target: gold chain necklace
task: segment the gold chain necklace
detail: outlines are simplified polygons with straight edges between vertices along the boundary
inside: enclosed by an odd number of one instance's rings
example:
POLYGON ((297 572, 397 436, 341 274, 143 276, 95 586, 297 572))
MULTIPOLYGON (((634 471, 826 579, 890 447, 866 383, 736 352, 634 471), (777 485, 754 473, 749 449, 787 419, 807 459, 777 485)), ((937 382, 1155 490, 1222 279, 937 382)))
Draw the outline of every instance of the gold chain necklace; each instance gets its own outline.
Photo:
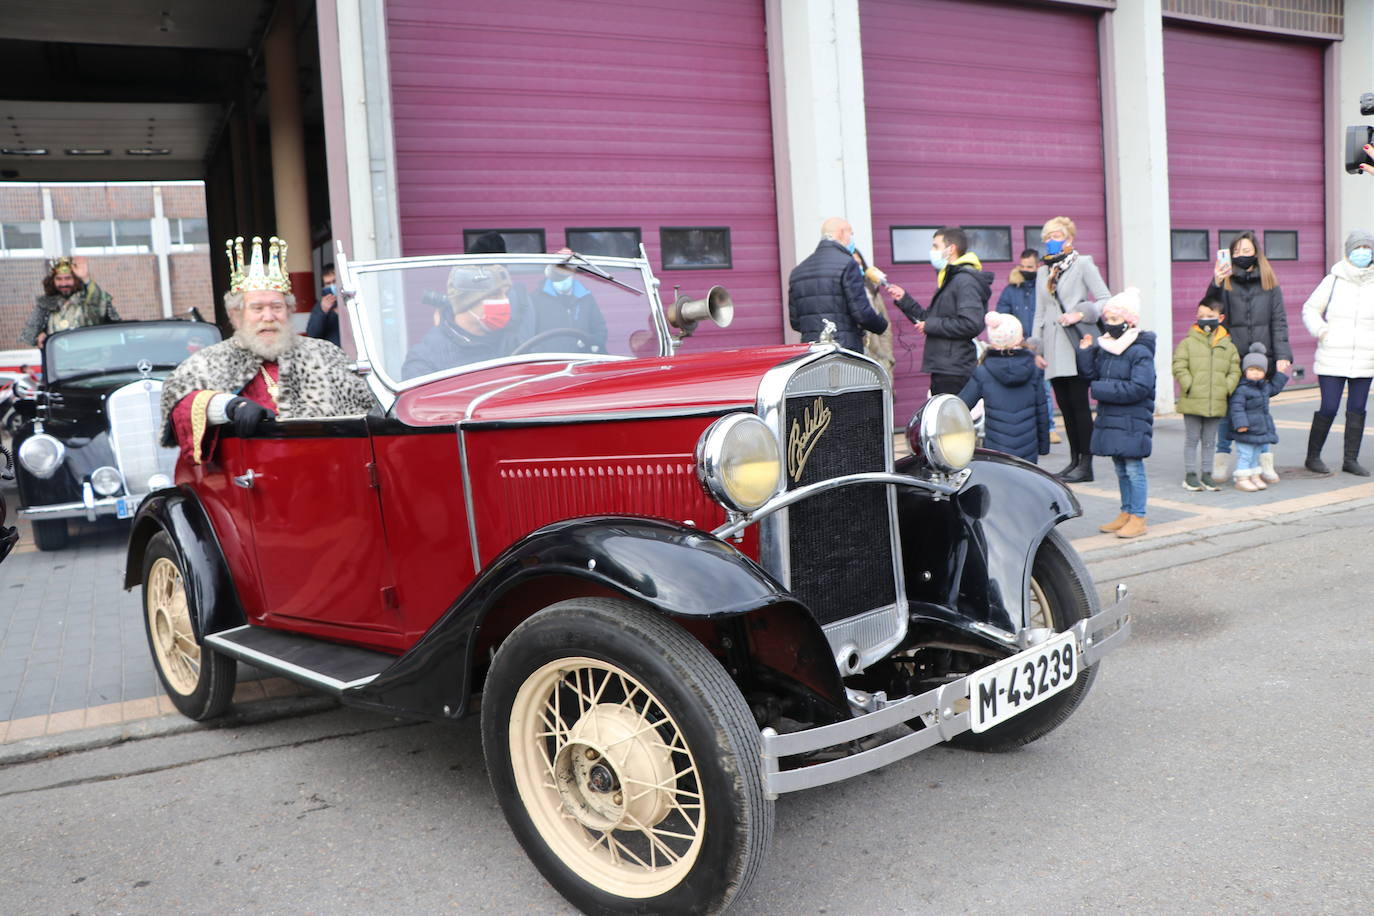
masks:
POLYGON ((260 371, 267 387, 268 391, 274 402, 278 402, 279 386, 278 382, 274 381, 266 370, 265 365, 260 365, 260 371))

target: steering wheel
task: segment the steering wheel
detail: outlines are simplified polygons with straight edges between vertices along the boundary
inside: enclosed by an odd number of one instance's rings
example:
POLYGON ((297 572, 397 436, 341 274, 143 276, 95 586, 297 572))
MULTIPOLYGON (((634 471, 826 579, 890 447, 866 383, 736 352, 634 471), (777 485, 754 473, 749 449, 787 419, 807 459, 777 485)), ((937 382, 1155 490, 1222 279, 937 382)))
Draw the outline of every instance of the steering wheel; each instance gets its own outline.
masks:
POLYGON ((572 335, 587 343, 589 347, 595 345, 595 340, 587 333, 577 328, 553 328, 536 334, 513 349, 509 355, 519 355, 530 351, 535 345, 557 336, 572 335))

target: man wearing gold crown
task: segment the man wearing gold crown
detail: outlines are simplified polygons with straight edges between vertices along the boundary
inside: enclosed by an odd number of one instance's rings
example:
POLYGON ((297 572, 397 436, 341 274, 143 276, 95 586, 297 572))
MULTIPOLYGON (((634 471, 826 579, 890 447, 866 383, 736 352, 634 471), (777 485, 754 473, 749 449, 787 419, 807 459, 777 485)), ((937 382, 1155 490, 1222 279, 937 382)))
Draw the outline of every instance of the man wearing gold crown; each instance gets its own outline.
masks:
POLYGON ((44 294, 36 297, 35 307, 19 338, 21 345, 41 347, 49 334, 68 329, 119 321, 119 316, 113 307, 112 296, 89 279, 89 270, 85 257, 72 258, 64 257, 50 262, 48 275, 43 280, 44 294))
POLYGON ((295 335, 289 323, 295 299, 290 293, 286 242, 273 236, 265 266, 261 238, 253 238, 250 266, 244 268, 243 237, 226 242, 232 283, 223 301, 235 332, 232 337, 188 357, 165 381, 161 401, 164 445, 176 445, 197 465, 211 455, 218 428, 230 423, 238 436, 251 436, 264 419, 365 415, 375 403, 363 380, 351 371, 347 355, 337 346, 327 341, 295 335))

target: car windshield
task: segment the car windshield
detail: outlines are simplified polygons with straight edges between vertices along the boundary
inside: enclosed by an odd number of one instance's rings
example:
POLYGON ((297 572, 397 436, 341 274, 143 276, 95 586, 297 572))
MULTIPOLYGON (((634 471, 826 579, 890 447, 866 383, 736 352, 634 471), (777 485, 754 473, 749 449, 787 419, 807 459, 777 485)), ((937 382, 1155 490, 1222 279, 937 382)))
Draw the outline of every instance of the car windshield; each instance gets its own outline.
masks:
POLYGON ((45 345, 45 379, 50 384, 64 380, 118 374, 138 369, 145 361, 151 370, 170 370, 195 352, 219 341, 222 336, 215 325, 203 322, 171 321, 167 322, 131 322, 82 328, 54 335, 45 345))
POLYGON ((655 297, 644 293, 645 279, 641 262, 626 259, 527 255, 427 258, 353 265, 352 271, 356 287, 355 312, 361 318, 371 365, 391 387, 401 387, 417 378, 453 374, 455 370, 496 359, 569 355, 585 357, 660 356, 662 344, 655 297))

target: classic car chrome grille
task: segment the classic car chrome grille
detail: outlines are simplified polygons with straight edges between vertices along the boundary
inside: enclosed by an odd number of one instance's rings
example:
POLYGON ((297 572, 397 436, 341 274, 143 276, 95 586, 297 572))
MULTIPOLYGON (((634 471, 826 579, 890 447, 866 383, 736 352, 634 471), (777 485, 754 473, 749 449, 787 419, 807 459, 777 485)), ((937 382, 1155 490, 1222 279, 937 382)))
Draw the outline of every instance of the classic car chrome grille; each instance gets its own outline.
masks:
POLYGON ((124 386, 112 392, 107 399, 107 413, 111 443, 129 494, 141 495, 149 492, 148 480, 153 474, 162 473, 172 477, 178 450, 160 446, 159 439, 161 420, 160 404, 162 381, 154 379, 144 379, 124 386))
MULTIPOLYGON (((790 590, 810 606, 823 625, 895 604, 896 598, 888 509, 888 488, 880 486, 855 486, 826 491, 804 500, 788 509, 790 590)), ((788 397, 784 412, 784 444, 788 453, 787 488, 791 489, 847 474, 887 470, 885 399, 882 389, 825 395, 809 394, 788 397)))

